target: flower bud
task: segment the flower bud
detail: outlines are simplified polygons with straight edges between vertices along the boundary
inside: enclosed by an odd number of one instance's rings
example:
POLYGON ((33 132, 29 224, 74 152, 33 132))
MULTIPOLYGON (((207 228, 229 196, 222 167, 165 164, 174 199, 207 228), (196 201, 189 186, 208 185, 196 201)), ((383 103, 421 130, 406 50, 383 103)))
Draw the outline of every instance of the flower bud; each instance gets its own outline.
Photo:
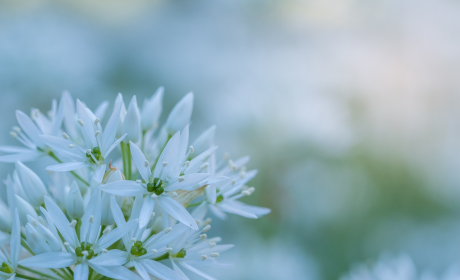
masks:
POLYGON ((192 115, 194 97, 193 93, 189 93, 183 97, 174 107, 170 113, 165 124, 166 131, 169 135, 173 135, 176 132, 183 129, 190 121, 191 113, 192 115))
POLYGON ((4 203, 4 202, 0 200, 0 230, 5 232, 9 232, 11 231, 12 221, 11 215, 7 207, 4 203))
POLYGON ((35 207, 38 207, 44 203, 44 197, 47 193, 46 189, 43 183, 37 175, 30 169, 20 162, 18 160, 16 163, 16 168, 20 182, 24 191, 25 198, 35 207))
POLYGON ((127 134, 123 141, 125 143, 129 143, 129 141, 135 142, 139 142, 139 137, 141 133, 140 122, 139 109, 138 111, 136 96, 133 96, 127 110, 126 115, 123 122, 122 130, 122 134, 128 133, 127 134))
POLYGON ((16 209, 17 209, 21 224, 24 225, 28 222, 27 216, 29 215, 34 218, 38 219, 37 213, 31 205, 19 196, 15 195, 16 199, 16 209))
POLYGON ((216 126, 212 126, 204 132, 194 141, 192 145, 194 149, 194 151, 192 155, 191 153, 191 158, 201 154, 203 152, 214 146, 214 138, 215 134, 216 126))
POLYGON ((37 220, 30 216, 27 216, 28 222, 25 228, 26 238, 29 245, 34 253, 37 254, 54 251, 61 251, 62 247, 60 241, 53 235, 49 229, 37 221, 37 220))
POLYGON ((161 114, 162 108, 162 101, 164 93, 164 88, 160 87, 151 98, 144 101, 143 106, 141 112, 141 127, 143 132, 148 130, 157 128, 159 118, 161 114))
POLYGON ((84 204, 83 199, 77 184, 74 180, 70 187, 68 195, 67 193, 66 202, 66 207, 67 213, 71 219, 79 219, 83 216, 84 212, 84 204))
POLYGON ((123 135, 122 130, 123 122, 125 118, 126 113, 126 109, 124 104, 123 97, 121 93, 119 93, 116 99, 115 104, 115 108, 121 103, 120 119, 119 119, 117 131, 116 136, 117 139, 121 137, 123 135))

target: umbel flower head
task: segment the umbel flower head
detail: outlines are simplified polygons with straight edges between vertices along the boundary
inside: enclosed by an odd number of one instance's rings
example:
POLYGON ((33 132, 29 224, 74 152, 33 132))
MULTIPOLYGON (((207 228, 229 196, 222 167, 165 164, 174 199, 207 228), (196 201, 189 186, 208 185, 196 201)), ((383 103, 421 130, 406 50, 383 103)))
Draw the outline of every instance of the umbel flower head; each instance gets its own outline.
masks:
POLYGON ((207 209, 215 216, 225 219, 228 213, 254 219, 269 213, 269 209, 245 204, 238 200, 251 194, 255 189, 246 185, 256 174, 255 170, 246 171, 247 157, 233 161, 227 156, 216 162, 217 147, 214 143, 215 125, 205 131, 196 139, 188 139, 194 97, 192 92, 184 96, 172 110, 162 126, 159 121, 162 112, 163 88, 159 88, 151 98, 145 100, 140 110, 135 95, 126 107, 121 94, 117 96, 110 113, 110 102, 104 102, 93 110, 80 100, 75 100, 65 91, 59 101, 53 100, 51 110, 45 115, 33 108, 30 116, 20 111, 15 112, 18 124, 9 133, 24 146, 0 146, 0 162, 15 163, 15 170, 4 179, 5 191, 0 193, 0 230, 11 237, 9 241, 0 245, 0 279, 68 279, 91 280, 106 279, 149 280, 152 276, 160 279, 177 280, 189 279, 187 275, 194 274, 206 279, 214 279, 203 270, 207 265, 225 268, 226 264, 219 261, 219 256, 234 245, 219 245, 221 237, 208 237, 211 227, 207 209), (49 157, 56 162, 42 168, 48 171, 46 177, 37 176, 37 171, 27 166, 27 162, 38 161, 49 157))

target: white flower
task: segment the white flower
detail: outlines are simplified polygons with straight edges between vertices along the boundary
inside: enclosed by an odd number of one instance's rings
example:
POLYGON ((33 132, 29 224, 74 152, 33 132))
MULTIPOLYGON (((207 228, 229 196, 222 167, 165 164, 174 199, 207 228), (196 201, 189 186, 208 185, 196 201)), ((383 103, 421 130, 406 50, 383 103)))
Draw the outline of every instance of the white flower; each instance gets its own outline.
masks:
MULTIPOLYGON (((184 232, 184 228, 178 227, 172 228, 166 232, 166 230, 154 235, 151 235, 148 239, 144 239, 146 228, 134 227, 123 238, 124 246, 127 251, 116 250, 112 250, 93 259, 90 263, 102 266, 116 266, 121 267, 125 265, 129 267, 134 267, 144 280, 150 280, 149 274, 162 279, 174 280, 175 279, 182 280, 181 276, 169 268, 162 264, 151 259, 160 257, 167 253, 167 244, 176 239, 184 232)), ((122 226, 126 224, 124 216, 115 199, 112 196, 111 201, 112 210, 117 224, 122 226)), ((142 196, 138 196, 135 200, 130 218, 130 221, 139 217, 140 211, 135 211, 140 209, 142 202, 142 196)))
POLYGON ((212 238, 208 238, 206 233, 211 229, 210 220, 205 220, 206 207, 202 205, 195 209, 192 215, 199 223, 199 230, 195 231, 187 230, 184 235, 186 238, 177 239, 170 244, 169 244, 172 249, 169 253, 169 258, 172 263, 175 270, 188 279, 180 268, 185 269, 198 275, 206 279, 212 280, 214 278, 201 271, 196 267, 211 266, 224 266, 226 265, 217 261, 219 255, 235 246, 231 244, 223 245, 218 245, 216 244, 222 240, 218 237, 212 238))
POLYGON ((4 251, 0 250, 0 260, 1 264, 0 271, 0 279, 4 280, 9 279, 14 279, 16 272, 18 264, 19 256, 21 235, 20 228, 19 216, 16 210, 14 213, 10 241, 10 252, 6 251, 5 247, 3 247, 4 251))
MULTIPOLYGON (((189 189, 199 187, 197 184, 205 180, 210 175, 206 173, 195 173, 184 175, 180 175, 187 167, 183 165, 187 156, 188 130, 187 126, 183 133, 178 132, 170 139, 159 158, 152 174, 150 168, 150 164, 137 146, 131 142, 130 143, 133 161, 137 167, 144 182, 124 181, 111 183, 101 186, 101 190, 117 195, 124 196, 129 196, 146 195, 145 199, 141 212, 139 225, 141 228, 147 225, 156 202, 158 203, 164 215, 168 214, 180 222, 194 229, 197 229, 196 224, 191 216, 182 205, 172 198, 175 190, 182 189, 189 189)), ((168 219, 164 219, 164 226, 168 227, 168 219)))
POLYGON ((141 125, 142 131, 146 131, 157 128, 159 124, 158 123, 162 110, 162 103, 164 91, 164 87, 160 87, 151 98, 144 100, 143 106, 141 112, 141 125))
POLYGON ((193 93, 189 93, 183 97, 174 107, 170 113, 164 126, 166 132, 170 135, 172 135, 178 131, 182 130, 187 124, 189 124, 193 108, 193 103, 194 97, 193 93))
POLYGON ((30 169, 20 162, 18 160, 15 165, 16 169, 25 197, 27 197, 27 201, 32 205, 37 208, 44 203, 44 196, 48 194, 45 186, 38 176, 30 169))
MULTIPOLYGON (((100 193, 97 189, 92 195, 84 215, 81 220, 82 222, 80 230, 79 239, 75 230, 76 221, 69 222, 59 207, 49 198, 45 196, 45 203, 47 210, 42 209, 43 214, 47 217, 48 222, 51 227, 55 226, 64 240, 65 251, 54 251, 42 253, 20 261, 19 263, 24 266, 39 268, 62 268, 69 267, 75 264, 74 279, 88 279, 89 266, 96 271, 109 277, 106 273, 106 268, 91 264, 89 260, 100 253, 118 240, 130 230, 138 221, 131 221, 99 237, 101 213, 100 202, 100 193)), ((135 279, 137 276, 129 270, 120 269, 117 273, 121 279, 135 279)))
POLYGON ((71 219, 79 219, 83 216, 84 212, 84 205, 83 198, 76 182, 74 180, 71 185, 68 193, 66 199, 66 207, 67 213, 71 219))
POLYGON ((133 96, 129 105, 125 116, 123 121, 122 132, 123 134, 127 134, 127 135, 123 141, 123 142, 127 143, 130 141, 134 142, 138 142, 141 132, 140 121, 140 117, 138 108, 137 103, 136 96, 133 96))
POLYGON ((77 104, 78 122, 81 127, 81 131, 85 144, 84 146, 80 146, 70 140, 69 136, 62 138, 51 136, 42 136, 42 140, 50 146, 57 153, 69 159, 69 162, 48 166, 46 170, 59 172, 72 171, 78 169, 91 167, 94 169, 93 180, 97 183, 101 182, 106 168, 105 161, 107 157, 111 152, 124 138, 126 134, 115 141, 115 136, 119 119, 121 104, 115 107, 113 112, 103 132, 100 122, 89 109, 84 106, 78 99, 77 104))
POLYGON ((25 146, 26 148, 11 146, 0 146, 0 152, 8 153, 8 155, 0 156, 0 161, 3 162, 28 161, 32 161, 49 154, 49 150, 40 138, 40 135, 57 135, 62 124, 64 111, 66 110, 65 101, 68 97, 68 95, 64 93, 58 106, 56 100, 53 100, 52 105, 52 110, 48 113, 48 117, 44 115, 37 109, 32 109, 31 118, 21 111, 17 110, 16 115, 19 127, 14 127, 10 134, 25 146))
POLYGON ((246 183, 253 179, 257 173, 257 170, 246 171, 244 165, 249 161, 249 157, 244 157, 234 161, 228 160, 226 164, 220 164, 216 167, 211 168, 216 176, 225 176, 229 179, 212 184, 210 184, 206 189, 206 193, 207 197, 206 202, 209 206, 209 209, 218 217, 222 219, 226 219, 226 213, 236 214, 247 218, 251 218, 255 219, 261 216, 268 214, 271 210, 267 208, 249 205, 248 205, 237 200, 243 197, 251 195, 255 189, 254 187, 246 187, 246 183))

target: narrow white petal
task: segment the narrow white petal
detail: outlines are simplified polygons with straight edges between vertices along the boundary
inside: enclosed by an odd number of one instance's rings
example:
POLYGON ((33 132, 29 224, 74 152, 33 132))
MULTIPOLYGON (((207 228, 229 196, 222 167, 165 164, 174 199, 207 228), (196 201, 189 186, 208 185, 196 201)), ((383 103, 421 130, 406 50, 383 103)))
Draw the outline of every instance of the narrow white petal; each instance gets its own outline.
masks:
POLYGON ((139 221, 139 228, 143 228, 147 225, 150 220, 151 214, 153 211, 155 203, 155 199, 151 198, 151 196, 147 195, 145 199, 140 212, 139 221))
POLYGON ((128 108, 126 115, 124 119, 122 129, 123 133, 127 133, 127 138, 123 141, 128 144, 128 141, 137 142, 139 141, 139 137, 141 133, 140 122, 139 109, 138 111, 136 96, 133 96, 129 105, 128 108))
POLYGON ((166 131, 170 134, 172 134, 182 129, 189 123, 193 108, 193 100, 194 98, 193 93, 189 93, 183 97, 174 107, 171 111, 169 115, 165 124, 166 131))
POLYGON ((104 118, 106 112, 109 105, 109 103, 108 101, 104 101, 94 110, 94 114, 97 118, 102 119, 104 118))
POLYGON ((204 173, 195 173, 191 174, 188 174, 183 176, 184 180, 180 182, 178 181, 172 184, 167 186, 166 189, 168 191, 172 191, 180 189, 187 189, 190 187, 194 186, 194 185, 203 181, 210 176, 210 174, 204 173))
POLYGON ((147 192, 146 188, 140 183, 138 183, 134 181, 116 181, 118 182, 107 183, 109 184, 101 185, 99 188, 103 191, 116 195, 123 196, 134 196, 146 194, 147 192))
POLYGON ((139 171, 140 174, 145 181, 148 182, 151 176, 150 165, 146 165, 146 159, 144 155, 140 149, 132 142, 128 143, 130 144, 131 152, 133 161, 139 171))
POLYGON ((90 243, 94 243, 97 238, 100 229, 101 213, 101 197, 99 189, 94 189, 85 211, 85 213, 82 218, 82 222, 80 236, 80 242, 86 241, 90 243))
POLYGON ((47 166, 46 169, 46 170, 50 171, 61 172, 73 171, 79 169, 88 167, 90 166, 86 163, 82 162, 70 162, 66 163, 62 163, 54 165, 47 166))
POLYGON ((190 163, 189 167, 185 170, 184 174, 189 174, 197 172, 201 169, 200 168, 205 160, 207 158, 211 157, 212 154, 216 151, 218 147, 216 146, 213 147, 207 150, 191 160, 190 163))
POLYGON ((70 224, 66 217, 57 204, 49 198, 50 197, 45 196, 45 203, 47 211, 49 215, 52 219, 65 241, 69 242, 72 247, 78 247, 78 239, 76 235, 75 229, 69 226, 70 224))
POLYGON ((43 142, 46 144, 54 151, 76 161, 84 161, 86 160, 86 156, 82 151, 82 150, 77 147, 73 148, 70 148, 69 145, 71 142, 60 137, 58 137, 47 135, 43 135, 39 137, 43 140, 43 142))
POLYGON ((127 263, 129 259, 129 253, 125 251, 114 249, 115 250, 111 250, 106 253, 99 254, 96 258, 90 260, 89 262, 96 265, 101 266, 114 266, 123 265, 127 263))
POLYGON ((44 144, 39 137, 42 133, 28 116, 22 112, 18 110, 16 112, 16 117, 19 124, 25 133, 35 144, 36 145, 43 148, 44 144))
POLYGON ((239 207, 239 206, 229 202, 230 201, 225 201, 223 202, 216 205, 216 206, 222 210, 226 212, 242 216, 248 218, 256 219, 259 217, 253 213, 247 212, 246 210, 241 207, 239 207))
POLYGON ((112 150, 119 145, 119 143, 125 139, 127 135, 126 133, 125 133, 110 146, 103 156, 105 158, 109 155, 112 150))
POLYGON ((16 161, 20 161, 25 162, 34 161, 45 155, 41 152, 37 151, 27 151, 29 152, 25 152, 13 154, 8 155, 0 156, 0 162, 5 162, 12 163, 16 161))
POLYGON ((98 254, 99 250, 107 248, 120 239, 126 234, 133 228, 137 225, 138 221, 136 220, 132 220, 123 225, 122 225, 111 231, 107 234, 102 236, 96 243, 97 247, 96 252, 98 254))
POLYGON ((18 153, 29 152, 30 150, 31 149, 21 147, 13 146, 4 145, 0 146, 0 152, 11 153, 18 153))
POLYGON ((119 104, 116 104, 111 116, 104 129, 102 137, 102 148, 101 146, 104 155, 105 154, 115 140, 115 138, 118 126, 118 123, 120 119, 121 105, 121 103, 117 103, 119 104))
POLYGON ((150 129, 155 129, 162 111, 162 101, 164 92, 164 88, 160 87, 150 99, 144 101, 143 106, 141 112, 141 126, 142 130, 146 131, 150 129))
POLYGON ((19 257, 19 253, 21 246, 20 247, 21 235, 20 226, 19 215, 17 210, 15 210, 14 213, 13 225, 12 228, 10 240, 11 256, 11 261, 14 268, 16 268, 18 263, 19 257))
POLYGON ((151 279, 146 269, 141 262, 137 261, 135 261, 134 264, 134 266, 139 275, 141 276, 143 280, 149 280, 151 279))
POLYGON ((250 205, 237 201, 230 201, 225 204, 227 204, 239 209, 248 213, 251 213, 259 217, 270 213, 272 211, 268 208, 250 205))
POLYGON ((49 252, 34 256, 29 258, 19 261, 19 264, 25 266, 29 267, 46 268, 63 268, 71 266, 77 262, 76 256, 74 254, 66 252, 49 252))
POLYGON ((184 268, 204 278, 208 280, 216 280, 216 279, 201 271, 184 262, 181 262, 180 265, 184 268))
POLYGON ((176 280, 183 280, 183 277, 178 273, 174 271, 168 267, 158 262, 152 260, 146 259, 140 261, 142 264, 150 274, 161 279, 176 280))
MULTIPOLYGON (((160 173, 162 169, 169 170, 170 168, 171 167, 165 166, 164 168, 162 164, 166 162, 172 164, 176 158, 176 156, 178 148, 180 141, 180 131, 177 132, 177 133, 173 135, 166 145, 161 154, 155 167, 154 174, 155 177, 159 177, 160 173)), ((163 177, 167 175, 168 175, 167 172, 163 172, 163 177)), ((170 166, 172 165, 167 164, 170 166)))
POLYGON ((174 218, 185 225, 190 227, 195 230, 199 229, 198 228, 195 220, 185 208, 178 202, 172 198, 170 197, 164 196, 160 196, 158 199, 160 205, 164 211, 165 211, 174 218))
POLYGON ((209 205, 208 204, 209 208, 214 215, 223 220, 226 220, 227 216, 224 212, 217 207, 213 205, 209 205))
POLYGON ((213 125, 199 136, 192 144, 194 148, 195 152, 193 152, 197 155, 201 154, 203 152, 208 149, 212 147, 214 143, 214 138, 216 127, 217 126, 213 125))
POLYGON ((95 265, 90 262, 89 264, 94 270, 100 274, 114 279, 125 280, 142 280, 140 277, 125 267, 121 266, 112 266, 108 267, 95 265))
POLYGON ((93 174, 92 180, 96 182, 99 185, 101 183, 106 170, 106 165, 104 164, 98 164, 93 174))
POLYGON ((84 263, 79 263, 81 264, 77 264, 74 271, 74 280, 88 280, 89 273, 89 269, 88 264, 84 263))
POLYGON ((84 124, 81 128, 82 133, 87 147, 91 149, 97 146, 94 127, 93 126, 93 121, 89 114, 88 114, 86 106, 81 103, 81 101, 77 99, 77 111, 78 117, 82 120, 84 124))

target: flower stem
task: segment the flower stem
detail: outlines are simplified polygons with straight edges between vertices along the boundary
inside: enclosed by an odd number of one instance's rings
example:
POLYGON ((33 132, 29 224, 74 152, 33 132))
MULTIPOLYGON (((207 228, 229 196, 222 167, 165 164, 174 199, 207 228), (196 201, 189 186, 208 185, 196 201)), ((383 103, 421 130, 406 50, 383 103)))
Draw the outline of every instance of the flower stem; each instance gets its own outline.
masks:
POLYGON ((37 278, 35 277, 33 277, 25 275, 18 273, 16 273, 16 277, 19 277, 24 279, 33 280, 37 280, 37 278))
POLYGON ((59 278, 54 277, 48 274, 42 272, 36 271, 27 267, 26 267, 19 265, 19 268, 32 273, 42 276, 46 277, 46 279, 52 279, 59 280, 59 278))
POLYGON ((131 154, 130 147, 129 143, 123 143, 123 142, 119 145, 121 145, 122 154, 123 158, 123 167, 124 173, 126 180, 131 180, 131 174, 132 170, 131 165, 131 154))

